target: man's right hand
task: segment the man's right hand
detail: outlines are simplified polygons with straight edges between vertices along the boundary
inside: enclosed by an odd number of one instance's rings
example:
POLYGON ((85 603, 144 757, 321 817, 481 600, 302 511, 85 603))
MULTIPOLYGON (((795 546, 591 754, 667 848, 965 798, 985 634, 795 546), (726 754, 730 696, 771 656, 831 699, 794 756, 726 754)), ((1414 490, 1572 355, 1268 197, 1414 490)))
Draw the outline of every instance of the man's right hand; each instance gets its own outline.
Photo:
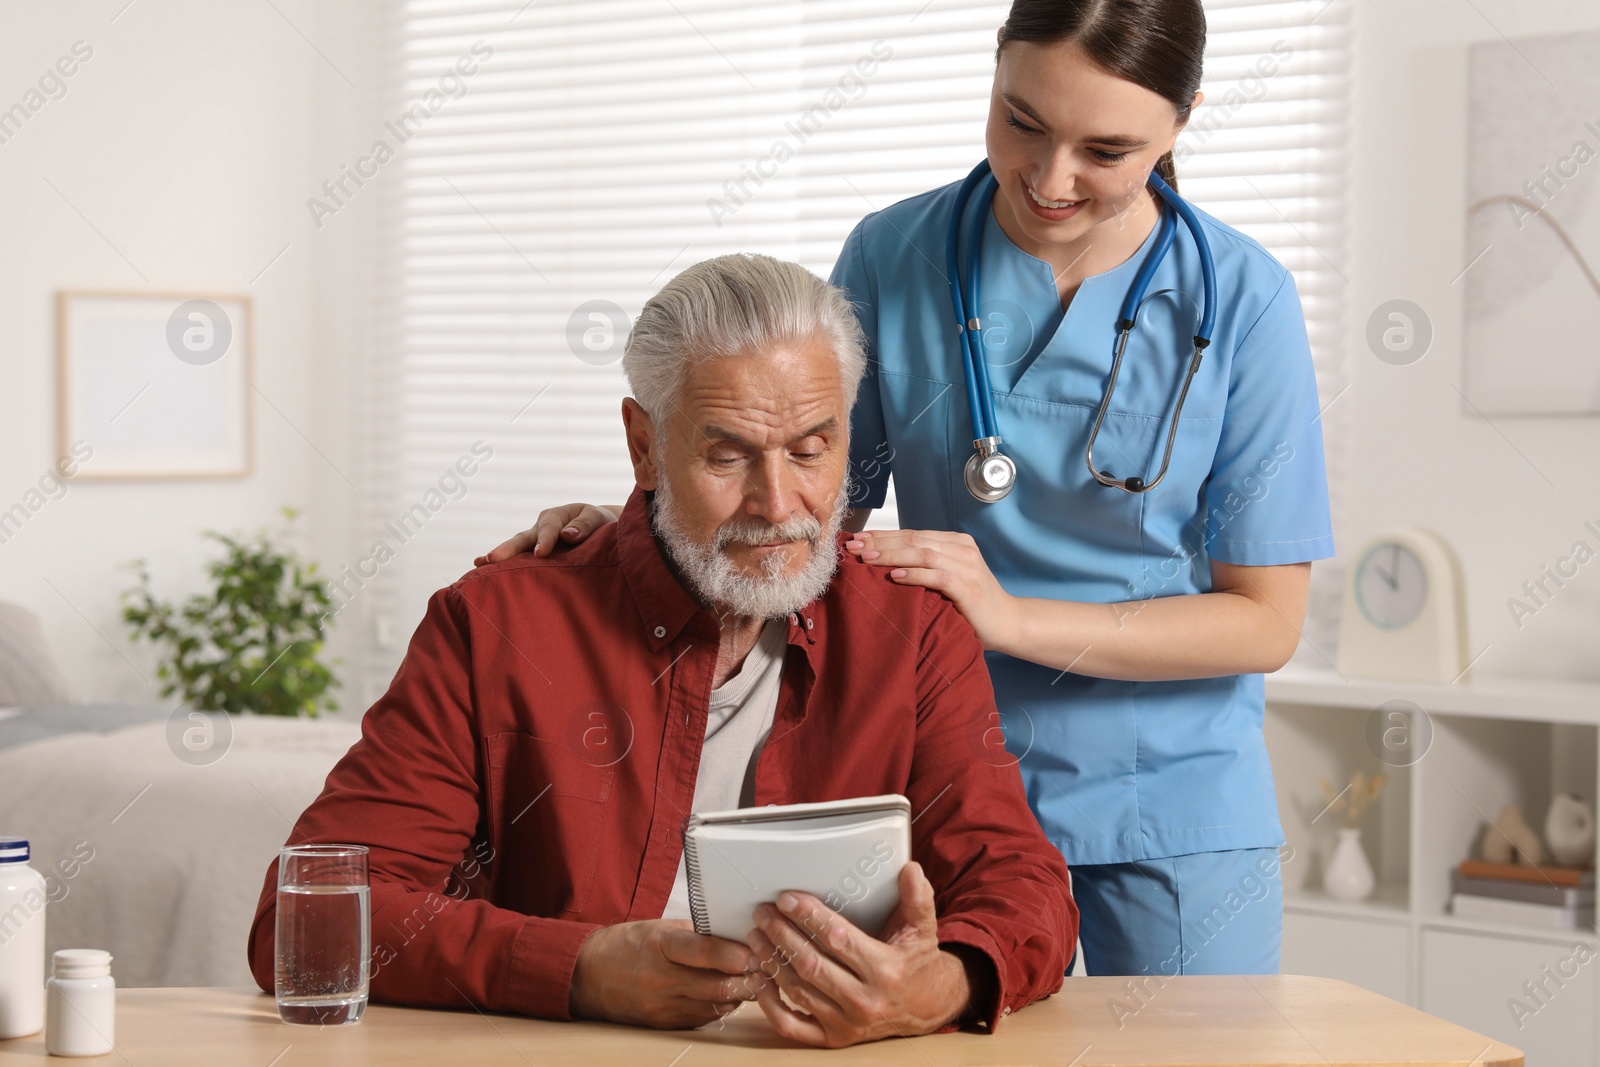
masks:
POLYGON ((602 506, 578 503, 542 510, 533 527, 517 534, 474 561, 475 567, 510 559, 520 553, 531 550, 538 557, 548 556, 559 541, 574 544, 584 540, 606 524, 617 521, 623 509, 622 505, 602 506))
POLYGON ((573 1016, 668 1029, 693 1029, 730 1013, 744 1001, 753 1000, 765 982, 748 947, 735 941, 698 935, 687 920, 656 920, 622 923, 598 929, 587 938, 579 950, 570 993, 570 1009, 573 1016))

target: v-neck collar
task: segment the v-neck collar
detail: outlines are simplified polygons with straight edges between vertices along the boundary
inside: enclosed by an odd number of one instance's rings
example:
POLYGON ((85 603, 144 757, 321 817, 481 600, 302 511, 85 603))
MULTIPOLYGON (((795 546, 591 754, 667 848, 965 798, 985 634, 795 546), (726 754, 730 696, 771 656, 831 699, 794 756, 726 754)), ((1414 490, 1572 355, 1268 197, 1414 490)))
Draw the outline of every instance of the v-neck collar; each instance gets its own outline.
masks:
MULTIPOLYGON (((1056 273, 1051 264, 1021 248, 1004 230, 996 217, 992 199, 986 209, 987 216, 983 240, 987 243, 991 238, 989 233, 991 229, 1017 255, 1042 270, 1058 307, 1060 303, 1059 291, 1056 287, 1056 273)), ((1159 217, 1137 249, 1120 263, 1105 271, 1085 277, 1080 283, 1078 292, 1091 283, 1098 283, 1103 279, 1108 279, 1127 269, 1135 270, 1149 252, 1160 229, 1159 217)), ((1071 305, 1061 310, 1065 313, 1070 313, 1071 305)), ((1166 210, 1157 201, 1158 210, 1166 210)), ((1078 301, 1075 293, 1073 303, 1078 301)))
POLYGON ((987 214, 979 260, 986 277, 998 281, 1008 274, 1020 285, 1013 305, 1029 318, 1035 339, 1026 355, 1003 365, 990 365, 995 392, 1017 392, 1038 363, 1063 345, 1070 322, 1075 326, 1085 320, 1098 325, 1103 318, 1109 352, 1116 307, 1121 303, 1120 295, 1109 312, 1105 312, 1100 288, 1120 281, 1129 286, 1145 257, 1152 253, 1160 227, 1158 223, 1129 257, 1114 267, 1083 279, 1069 306, 1062 308, 1052 265, 1020 248, 1001 227, 991 204, 983 207, 987 214), (1036 311, 1025 309, 1048 309, 1049 313, 1035 319, 1036 311))

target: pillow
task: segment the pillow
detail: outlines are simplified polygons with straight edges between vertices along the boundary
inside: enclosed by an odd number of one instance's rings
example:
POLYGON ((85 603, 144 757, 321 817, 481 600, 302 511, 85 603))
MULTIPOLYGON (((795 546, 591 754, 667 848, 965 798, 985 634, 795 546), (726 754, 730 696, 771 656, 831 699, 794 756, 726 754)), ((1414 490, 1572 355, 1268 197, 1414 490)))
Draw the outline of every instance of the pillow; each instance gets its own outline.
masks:
POLYGON ((20 606, 0 602, 0 706, 62 703, 71 702, 72 696, 45 643, 38 619, 30 612, 20 606))

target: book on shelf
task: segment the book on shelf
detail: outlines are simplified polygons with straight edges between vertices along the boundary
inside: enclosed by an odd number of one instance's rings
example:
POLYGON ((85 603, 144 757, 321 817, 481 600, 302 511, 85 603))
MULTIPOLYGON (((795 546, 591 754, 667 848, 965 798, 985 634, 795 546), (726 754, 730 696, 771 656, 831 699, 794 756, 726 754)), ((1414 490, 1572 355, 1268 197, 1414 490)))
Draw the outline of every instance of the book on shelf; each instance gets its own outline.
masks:
POLYGON ((1454 893, 1451 899, 1451 912, 1458 917, 1500 923, 1564 930, 1588 930, 1592 932, 1594 928, 1594 907, 1563 906, 1454 893))
POLYGON ((1553 886, 1593 890, 1595 886, 1595 871, 1591 869, 1582 869, 1543 865, 1500 863, 1469 859, 1461 862, 1457 869, 1460 876, 1553 886))
POLYGON ((1454 893, 1483 897, 1565 907, 1594 907, 1596 891, 1592 888, 1579 888, 1542 883, 1467 876, 1457 871, 1452 873, 1452 888, 1454 893))

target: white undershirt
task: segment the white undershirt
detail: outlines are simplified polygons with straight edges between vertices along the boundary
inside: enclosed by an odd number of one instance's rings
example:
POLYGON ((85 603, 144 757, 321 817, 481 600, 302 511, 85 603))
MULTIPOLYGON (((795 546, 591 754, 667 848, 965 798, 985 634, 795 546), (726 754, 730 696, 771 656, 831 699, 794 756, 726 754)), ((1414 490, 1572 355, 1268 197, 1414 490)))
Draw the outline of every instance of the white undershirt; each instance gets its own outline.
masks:
MULTIPOLYGON (((738 672, 712 690, 691 812, 718 811, 753 805, 754 769, 774 721, 786 643, 787 619, 768 621, 738 672)), ((679 868, 662 918, 690 919, 685 861, 681 857, 679 868)))

